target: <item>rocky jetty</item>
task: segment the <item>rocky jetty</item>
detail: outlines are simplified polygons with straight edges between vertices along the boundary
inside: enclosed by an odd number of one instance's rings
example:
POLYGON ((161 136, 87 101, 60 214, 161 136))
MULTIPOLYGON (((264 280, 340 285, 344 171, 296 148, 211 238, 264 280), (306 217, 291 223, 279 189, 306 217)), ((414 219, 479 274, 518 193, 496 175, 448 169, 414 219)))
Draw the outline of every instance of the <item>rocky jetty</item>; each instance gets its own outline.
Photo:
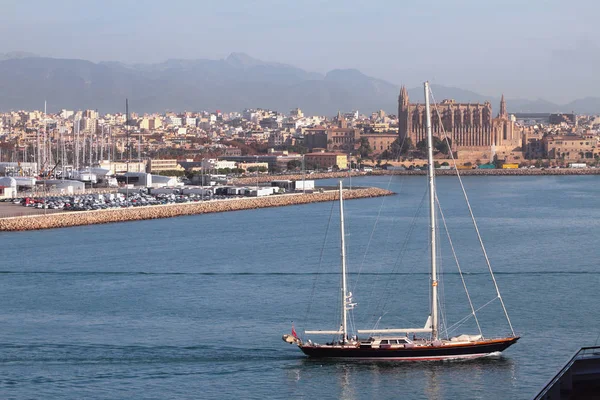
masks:
MULTIPOLYGON (((277 195, 255 198, 242 198, 191 203, 141 207, 92 211, 58 213, 47 215, 24 216, 0 219, 0 231, 17 231, 59 228, 84 225, 131 221, 174 217, 179 216, 242 210, 271 207, 276 207, 305 204, 309 203, 333 201, 338 198, 338 191, 330 191, 302 194, 293 194, 277 195)), ((344 199, 356 199, 392 195, 393 192, 378 188, 358 188, 344 191, 344 199)))
MULTIPOLYGON (((301 181, 303 178, 302 174, 271 175, 265 174, 263 175, 251 177, 234 178, 231 183, 238 185, 254 185, 258 182, 260 183, 271 182, 274 180, 284 180, 301 181)), ((323 172, 319 173, 305 174, 303 179, 310 180, 328 179, 339 178, 345 178, 349 176, 365 176, 369 173, 363 172, 350 172, 347 171, 343 172, 323 172)))

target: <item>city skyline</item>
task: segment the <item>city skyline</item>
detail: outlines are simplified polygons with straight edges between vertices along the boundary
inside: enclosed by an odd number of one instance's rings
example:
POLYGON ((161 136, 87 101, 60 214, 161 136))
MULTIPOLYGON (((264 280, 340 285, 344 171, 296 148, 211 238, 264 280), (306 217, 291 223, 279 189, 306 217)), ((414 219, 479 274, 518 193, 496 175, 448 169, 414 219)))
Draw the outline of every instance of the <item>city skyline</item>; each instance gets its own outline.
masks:
POLYGON ((156 1, 145 2, 142 8, 132 2, 90 1, 83 8, 79 2, 66 0, 59 3, 9 1, 1 18, 0 52, 25 51, 49 57, 132 63, 153 63, 171 59, 222 59, 232 52, 243 52, 259 59, 293 65, 306 70, 323 73, 333 69, 356 68, 366 74, 399 85, 417 86, 423 80, 492 95, 504 92, 508 98, 540 98, 559 103, 566 103, 577 98, 596 95, 600 90, 600 83, 594 80, 593 67, 598 58, 599 41, 593 17, 600 8, 596 3, 583 0, 566 7, 557 0, 529 5, 514 1, 477 2, 465 1, 457 3, 434 2, 428 7, 379 1, 365 6, 358 2, 323 2, 314 0, 298 4, 282 4, 265 0, 252 3, 233 1, 207 4, 175 0, 168 9, 156 1))

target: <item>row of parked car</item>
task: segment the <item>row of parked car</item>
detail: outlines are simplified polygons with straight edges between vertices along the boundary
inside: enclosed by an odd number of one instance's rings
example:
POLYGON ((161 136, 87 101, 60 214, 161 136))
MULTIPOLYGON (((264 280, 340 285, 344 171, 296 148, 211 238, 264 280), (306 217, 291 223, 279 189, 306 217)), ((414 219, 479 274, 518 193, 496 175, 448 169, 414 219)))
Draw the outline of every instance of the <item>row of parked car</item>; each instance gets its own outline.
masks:
POLYGON ((122 193, 98 194, 92 194, 72 196, 26 197, 12 200, 14 204, 20 204, 26 207, 30 207, 42 209, 49 209, 69 211, 82 211, 97 210, 113 208, 123 208, 165 204, 184 203, 216 199, 224 196, 198 195, 194 194, 187 195, 177 194, 160 194, 154 195, 142 192, 132 192, 127 195, 122 193))

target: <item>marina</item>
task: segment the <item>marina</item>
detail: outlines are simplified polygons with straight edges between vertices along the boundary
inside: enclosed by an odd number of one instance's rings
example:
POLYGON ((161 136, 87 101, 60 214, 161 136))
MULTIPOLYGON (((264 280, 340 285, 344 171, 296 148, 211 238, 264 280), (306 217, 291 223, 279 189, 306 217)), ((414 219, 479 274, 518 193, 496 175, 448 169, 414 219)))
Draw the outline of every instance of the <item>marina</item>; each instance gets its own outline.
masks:
MULTIPOLYGON (((136 203, 116 203, 115 207, 103 209, 96 207, 74 213, 68 212, 41 214, 0 218, 0 231, 16 231, 60 228, 84 225, 177 217, 179 216, 244 210, 269 207, 275 207, 332 201, 336 199, 336 191, 323 191, 323 192, 287 194, 258 197, 227 198, 218 200, 204 200, 195 198, 191 200, 187 197, 159 197, 161 204, 152 204, 156 200, 136 203), (133 204, 142 205, 137 208, 133 204)), ((347 192, 348 199, 355 199, 393 195, 391 191, 378 188, 356 188, 347 192)), ((130 201, 136 202, 135 198, 129 197, 130 201)))

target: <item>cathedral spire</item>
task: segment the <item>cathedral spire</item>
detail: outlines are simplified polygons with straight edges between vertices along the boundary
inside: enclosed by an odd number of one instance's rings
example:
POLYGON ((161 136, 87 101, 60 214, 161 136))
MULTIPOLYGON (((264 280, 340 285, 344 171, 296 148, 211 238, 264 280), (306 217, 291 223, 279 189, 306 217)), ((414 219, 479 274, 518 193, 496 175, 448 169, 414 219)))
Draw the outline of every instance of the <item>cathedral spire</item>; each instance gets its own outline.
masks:
POLYGON ((404 111, 408 110, 409 103, 409 99, 407 90, 404 84, 401 88, 398 100, 398 103, 399 109, 404 111))
POLYGON ((338 111, 337 120, 338 129, 339 128, 347 128, 347 123, 344 117, 341 113, 341 111, 338 111))
POLYGON ((500 104, 500 108, 498 117, 501 118, 507 118, 508 116, 508 114, 506 108, 506 104, 503 93, 502 95, 500 104))

